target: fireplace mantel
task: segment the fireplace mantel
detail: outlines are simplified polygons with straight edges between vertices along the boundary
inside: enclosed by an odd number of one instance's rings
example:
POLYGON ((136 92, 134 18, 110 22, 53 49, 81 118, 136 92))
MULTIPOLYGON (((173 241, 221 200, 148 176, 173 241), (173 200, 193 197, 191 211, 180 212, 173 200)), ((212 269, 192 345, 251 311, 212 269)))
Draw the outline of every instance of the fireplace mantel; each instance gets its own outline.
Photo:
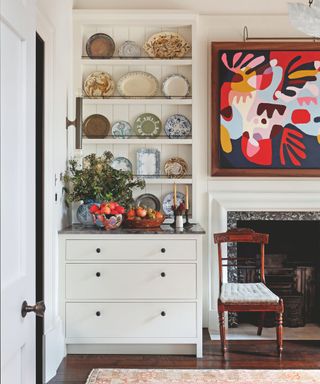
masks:
POLYGON ((292 178, 288 179, 278 178, 222 178, 224 179, 211 178, 208 183, 208 213, 209 217, 208 230, 209 273, 209 282, 210 286, 209 299, 209 328, 214 332, 218 332, 218 317, 216 305, 218 296, 218 270, 217 251, 213 243, 213 233, 218 232, 224 232, 227 228, 227 211, 320 211, 320 180, 317 178, 292 178))

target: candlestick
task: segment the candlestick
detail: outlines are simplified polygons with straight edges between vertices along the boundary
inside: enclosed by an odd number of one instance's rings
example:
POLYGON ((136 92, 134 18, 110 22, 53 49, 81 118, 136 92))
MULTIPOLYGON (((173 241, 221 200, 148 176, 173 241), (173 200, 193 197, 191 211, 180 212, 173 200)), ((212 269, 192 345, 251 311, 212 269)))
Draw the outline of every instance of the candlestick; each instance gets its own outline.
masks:
POLYGON ((174 189, 173 204, 175 209, 176 209, 177 199, 176 201, 177 197, 176 185, 174 182, 174 189))
POLYGON ((185 211, 185 216, 186 220, 184 224, 183 225, 184 228, 189 228, 194 225, 196 224, 194 224, 189 222, 189 211, 187 208, 185 211))
POLYGON ((186 184, 185 189, 185 209, 188 210, 189 208, 189 200, 188 191, 188 187, 186 184))

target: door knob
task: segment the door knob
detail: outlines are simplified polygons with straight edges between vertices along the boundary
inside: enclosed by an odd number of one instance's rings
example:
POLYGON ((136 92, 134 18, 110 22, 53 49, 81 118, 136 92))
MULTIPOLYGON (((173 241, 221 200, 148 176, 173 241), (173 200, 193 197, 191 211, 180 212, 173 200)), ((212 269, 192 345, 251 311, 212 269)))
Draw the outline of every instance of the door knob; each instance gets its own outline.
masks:
POLYGON ((24 317, 30 312, 35 312, 36 316, 40 317, 44 317, 44 313, 46 309, 44 302, 45 301, 40 301, 36 303, 36 304, 32 306, 28 305, 27 301, 24 301, 22 304, 21 313, 22 317, 24 317))

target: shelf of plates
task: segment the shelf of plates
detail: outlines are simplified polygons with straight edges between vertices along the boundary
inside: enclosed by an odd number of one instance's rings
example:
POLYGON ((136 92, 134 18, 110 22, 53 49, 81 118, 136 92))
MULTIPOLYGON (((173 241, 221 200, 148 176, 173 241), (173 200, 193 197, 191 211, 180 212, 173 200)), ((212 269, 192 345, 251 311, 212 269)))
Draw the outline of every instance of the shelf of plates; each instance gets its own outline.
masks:
POLYGON ((161 202, 166 195, 173 191, 173 184, 177 183, 177 191, 183 192, 188 184, 190 204, 194 218, 196 213, 195 178, 195 159, 196 109, 195 90, 193 84, 195 69, 195 56, 190 50, 184 58, 165 59, 151 58, 143 51, 142 46, 149 37, 158 32, 176 32, 183 36, 192 46, 195 40, 197 17, 191 13, 160 12, 138 11, 129 12, 117 11, 99 11, 76 10, 74 14, 74 90, 75 96, 83 96, 83 120, 94 114, 101 114, 109 120, 111 126, 119 120, 128 121, 132 127, 139 114, 151 113, 159 117, 162 123, 162 130, 159 136, 154 138, 144 138, 137 136, 123 138, 113 137, 111 129, 105 138, 83 138, 83 156, 92 153, 101 154, 108 149, 117 157, 126 157, 132 164, 133 174, 137 174, 137 151, 142 148, 160 150, 160 176, 145 179, 146 185, 145 190, 135 191, 134 197, 146 193, 151 193, 157 196, 161 202), (101 71, 109 73, 116 84, 120 78, 128 72, 137 71, 148 72, 158 80, 160 87, 155 97, 121 97, 116 89, 112 97, 97 98, 87 97, 83 91, 83 85, 87 77, 94 71, 101 71), (87 56, 86 43, 91 36, 98 32, 108 34, 115 41, 115 52, 112 58, 91 58, 87 56), (161 85, 164 79, 171 74, 179 74, 187 78, 192 88, 187 97, 164 97, 161 90, 161 85), (187 117, 192 124, 192 133, 187 137, 169 139, 164 130, 164 126, 167 119, 174 114, 181 114, 187 117), (164 175, 164 166, 167 160, 173 157, 179 157, 185 160, 188 166, 187 172, 183 178, 169 178, 164 175), (142 57, 118 58, 119 46, 128 40, 134 41, 141 47, 142 57))

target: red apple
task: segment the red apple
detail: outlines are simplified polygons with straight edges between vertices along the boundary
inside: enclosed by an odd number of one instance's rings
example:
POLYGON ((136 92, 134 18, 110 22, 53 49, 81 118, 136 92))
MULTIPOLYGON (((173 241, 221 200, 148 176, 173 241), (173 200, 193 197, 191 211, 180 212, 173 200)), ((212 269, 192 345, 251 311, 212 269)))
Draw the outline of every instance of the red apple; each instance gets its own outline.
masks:
POLYGON ((116 213, 123 214, 125 213, 125 208, 121 206, 118 206, 114 209, 118 212, 116 213))
POLYGON ((110 214, 111 212, 111 210, 109 206, 107 205, 105 205, 105 206, 101 208, 101 212, 105 214, 110 214))
POLYGON ((90 210, 89 208, 90 213, 95 213, 99 210, 99 206, 98 206, 95 204, 93 204, 90 208, 90 210))
POLYGON ((146 216, 147 212, 144 208, 140 207, 139 206, 136 210, 136 214, 137 216, 142 218, 146 216))
POLYGON ((110 209, 113 210, 114 210, 116 206, 114 202, 109 202, 110 209))

